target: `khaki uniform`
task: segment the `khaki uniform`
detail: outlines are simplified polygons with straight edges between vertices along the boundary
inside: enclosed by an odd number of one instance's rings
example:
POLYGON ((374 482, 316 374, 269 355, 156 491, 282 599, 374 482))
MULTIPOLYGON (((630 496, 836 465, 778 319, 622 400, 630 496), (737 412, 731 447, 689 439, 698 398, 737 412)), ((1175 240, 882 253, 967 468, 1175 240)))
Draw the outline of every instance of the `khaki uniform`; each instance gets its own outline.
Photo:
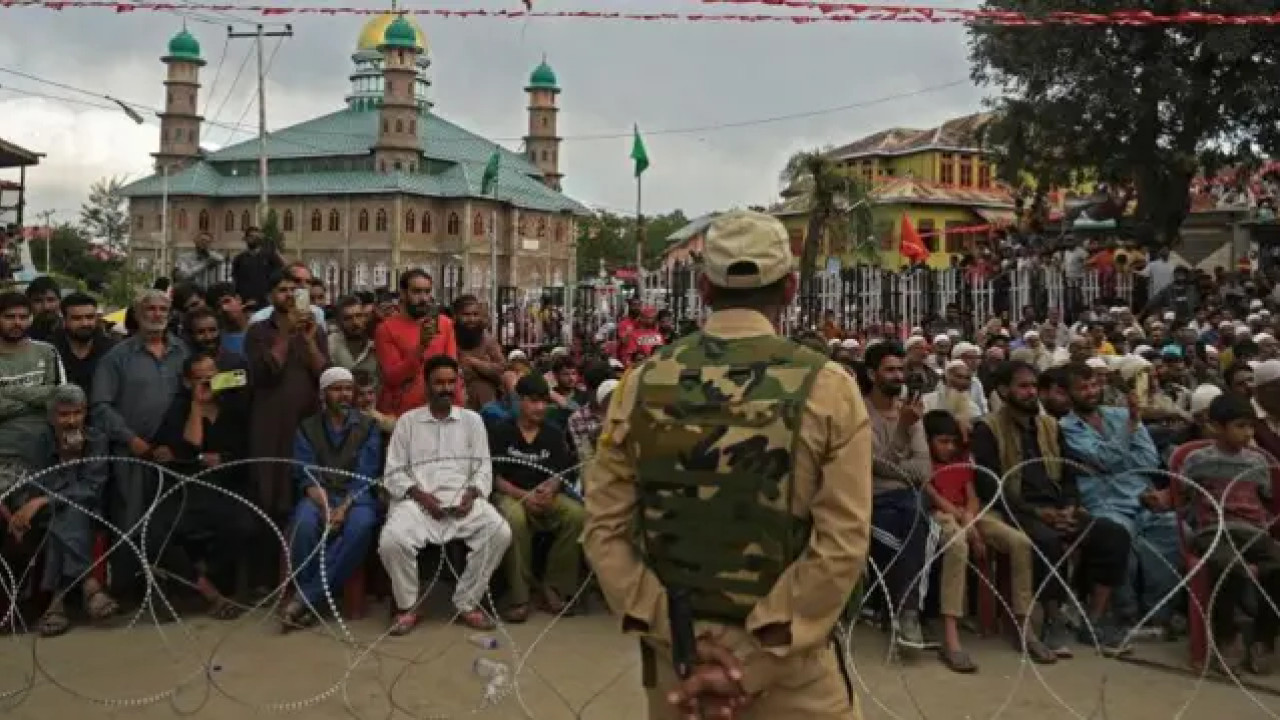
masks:
MULTIPOLYGON (((695 632, 713 628, 744 663, 743 687, 757 699, 741 717, 750 720, 852 720, 860 716, 842 674, 833 642, 833 629, 864 570, 868 549, 872 502, 871 485, 872 436, 867 411, 854 381, 840 365, 829 361, 818 370, 800 417, 799 441, 793 455, 791 513, 812 522, 812 531, 797 560, 786 567, 768 595, 755 604, 742 628, 699 622, 695 632), (781 625, 789 629, 790 643, 762 648, 755 633, 763 627, 781 625)), ((635 458, 627 439, 637 396, 637 370, 631 371, 614 392, 594 462, 587 475, 585 550, 611 608, 621 617, 623 632, 636 635, 651 649, 644 670, 651 719, 679 718, 664 697, 676 683, 671 655, 666 589, 637 551, 635 517, 638 506, 635 458)), ((710 315, 703 330, 707 336, 732 340, 776 334, 766 317, 752 310, 724 310, 710 315)))

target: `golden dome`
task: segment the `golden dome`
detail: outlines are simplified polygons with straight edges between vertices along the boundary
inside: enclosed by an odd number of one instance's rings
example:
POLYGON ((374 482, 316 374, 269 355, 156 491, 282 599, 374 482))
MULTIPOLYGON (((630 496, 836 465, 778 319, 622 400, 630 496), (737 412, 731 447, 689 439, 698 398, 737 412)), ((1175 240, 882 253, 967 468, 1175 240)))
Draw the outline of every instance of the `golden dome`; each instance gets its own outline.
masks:
MULTIPOLYGON (((383 43, 385 34, 388 27, 397 17, 397 13, 386 13, 371 18, 365 25, 360 33, 357 45, 357 51, 365 51, 376 50, 383 43)), ((415 30, 417 35, 417 45, 421 52, 426 53, 428 48, 426 35, 412 14, 403 16, 415 30)))

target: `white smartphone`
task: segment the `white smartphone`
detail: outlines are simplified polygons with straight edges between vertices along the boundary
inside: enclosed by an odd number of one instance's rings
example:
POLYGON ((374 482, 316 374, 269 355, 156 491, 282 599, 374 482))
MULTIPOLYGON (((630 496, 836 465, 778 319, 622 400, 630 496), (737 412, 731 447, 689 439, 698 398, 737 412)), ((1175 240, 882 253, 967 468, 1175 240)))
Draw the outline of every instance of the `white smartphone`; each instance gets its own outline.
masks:
POLYGON ((310 291, 308 287, 302 287, 294 290, 294 304, 296 309, 301 312, 310 313, 310 291))

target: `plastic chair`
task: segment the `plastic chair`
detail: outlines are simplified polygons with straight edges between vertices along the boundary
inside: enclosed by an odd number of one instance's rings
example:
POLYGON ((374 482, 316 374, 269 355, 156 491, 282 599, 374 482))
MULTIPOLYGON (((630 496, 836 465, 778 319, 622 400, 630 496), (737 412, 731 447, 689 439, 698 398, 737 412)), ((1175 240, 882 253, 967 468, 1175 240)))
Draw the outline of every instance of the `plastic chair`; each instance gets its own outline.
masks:
MULTIPOLYGON (((1207 564, 1201 564, 1201 558, 1191 549, 1184 524, 1178 521, 1177 529, 1181 554, 1187 570, 1189 658, 1191 666, 1198 671, 1203 669, 1208 653, 1208 620, 1211 589, 1211 579, 1207 564)), ((1194 502, 1194 496, 1182 497, 1183 483, 1180 473, 1187 456, 1193 451, 1208 446, 1212 440, 1198 440, 1182 444, 1174 450, 1169 460, 1169 469, 1171 480, 1169 488, 1175 508, 1181 506, 1184 499, 1194 502)))

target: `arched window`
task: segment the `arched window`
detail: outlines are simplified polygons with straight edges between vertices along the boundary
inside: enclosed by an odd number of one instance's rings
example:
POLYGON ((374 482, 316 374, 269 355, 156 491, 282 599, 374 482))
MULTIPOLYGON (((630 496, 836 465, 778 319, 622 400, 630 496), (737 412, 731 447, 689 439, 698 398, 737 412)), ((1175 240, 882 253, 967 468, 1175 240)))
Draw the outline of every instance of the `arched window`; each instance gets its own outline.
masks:
POLYGON ((405 221, 405 230, 408 234, 414 232, 416 228, 416 219, 414 211, 410 210, 406 212, 405 221))
POLYGON ((409 132, 415 134, 416 134, 416 120, 410 118, 409 125, 409 132))
POLYGON ((557 243, 563 242, 565 237, 565 229, 566 223, 562 222, 557 222, 555 225, 555 239, 557 243))
POLYGON ((389 277, 389 270, 385 263, 380 261, 373 267, 373 280, 375 288, 379 288, 387 286, 389 277))
POLYGON ((367 210, 360 210, 358 217, 357 230, 360 232, 367 232, 369 228, 369 216, 367 210))
POLYGON ((290 232, 294 230, 294 216, 291 210, 285 210, 283 217, 283 232, 290 232))
POLYGON ((228 210, 225 215, 224 222, 224 231, 231 232, 235 230, 235 216, 232 211, 228 210))
POLYGON ((251 216, 250 211, 246 210, 241 213, 241 224, 240 229, 243 231, 247 230, 251 225, 251 216))
POLYGON ((369 287, 369 265, 362 261, 356 264, 354 272, 354 281, 355 287, 363 289, 369 287))
POLYGON ((480 212, 476 212, 473 217, 472 230, 472 237, 483 237, 485 233, 485 226, 483 216, 480 212))
POLYGON ((208 211, 204 210, 200 210, 198 217, 198 227, 200 231, 205 232, 210 231, 210 217, 208 211))
POLYGON ((400 119, 395 120, 395 129, 396 133, 403 133, 404 129, 403 121, 400 119))
POLYGON ((338 232, 341 228, 341 217, 338 210, 334 209, 329 213, 329 219, 328 230, 331 232, 338 232))
POLYGON ((133 226, 135 230, 140 231, 145 230, 145 219, 143 215, 138 215, 133 217, 133 226))
POLYGON ((384 133, 389 132, 389 121, 385 119, 384 119, 382 123, 382 130, 384 133))
POLYGON ((447 222, 447 234, 451 236, 455 236, 459 234, 460 230, 460 221, 458 215, 455 213, 450 213, 447 222))
POLYGON ((176 223, 178 231, 187 231, 188 219, 187 211, 184 209, 180 209, 177 214, 176 223))
POLYGON ((538 218, 536 229, 537 238, 545 238, 547 231, 547 220, 545 216, 538 218))
POLYGON ((162 214, 156 214, 154 220, 154 228, 156 231, 160 231, 164 229, 164 219, 162 214))
POLYGON ((316 232, 322 231, 323 227, 323 217, 321 212, 317 209, 313 211, 311 218, 311 231, 316 232))
POLYGON ((388 217, 385 210, 379 209, 376 214, 375 219, 375 231, 380 232, 386 232, 388 229, 388 217))
POLYGON ((549 161, 548 160, 548 153, 546 150, 542 150, 541 153, 541 158, 543 162, 549 161))
POLYGON ((430 234, 432 230, 432 217, 430 212, 424 211, 422 218, 421 228, 422 234, 430 234))
POLYGON ((394 168, 396 171, 400 171, 403 169, 401 161, 398 160, 394 162, 394 168))

